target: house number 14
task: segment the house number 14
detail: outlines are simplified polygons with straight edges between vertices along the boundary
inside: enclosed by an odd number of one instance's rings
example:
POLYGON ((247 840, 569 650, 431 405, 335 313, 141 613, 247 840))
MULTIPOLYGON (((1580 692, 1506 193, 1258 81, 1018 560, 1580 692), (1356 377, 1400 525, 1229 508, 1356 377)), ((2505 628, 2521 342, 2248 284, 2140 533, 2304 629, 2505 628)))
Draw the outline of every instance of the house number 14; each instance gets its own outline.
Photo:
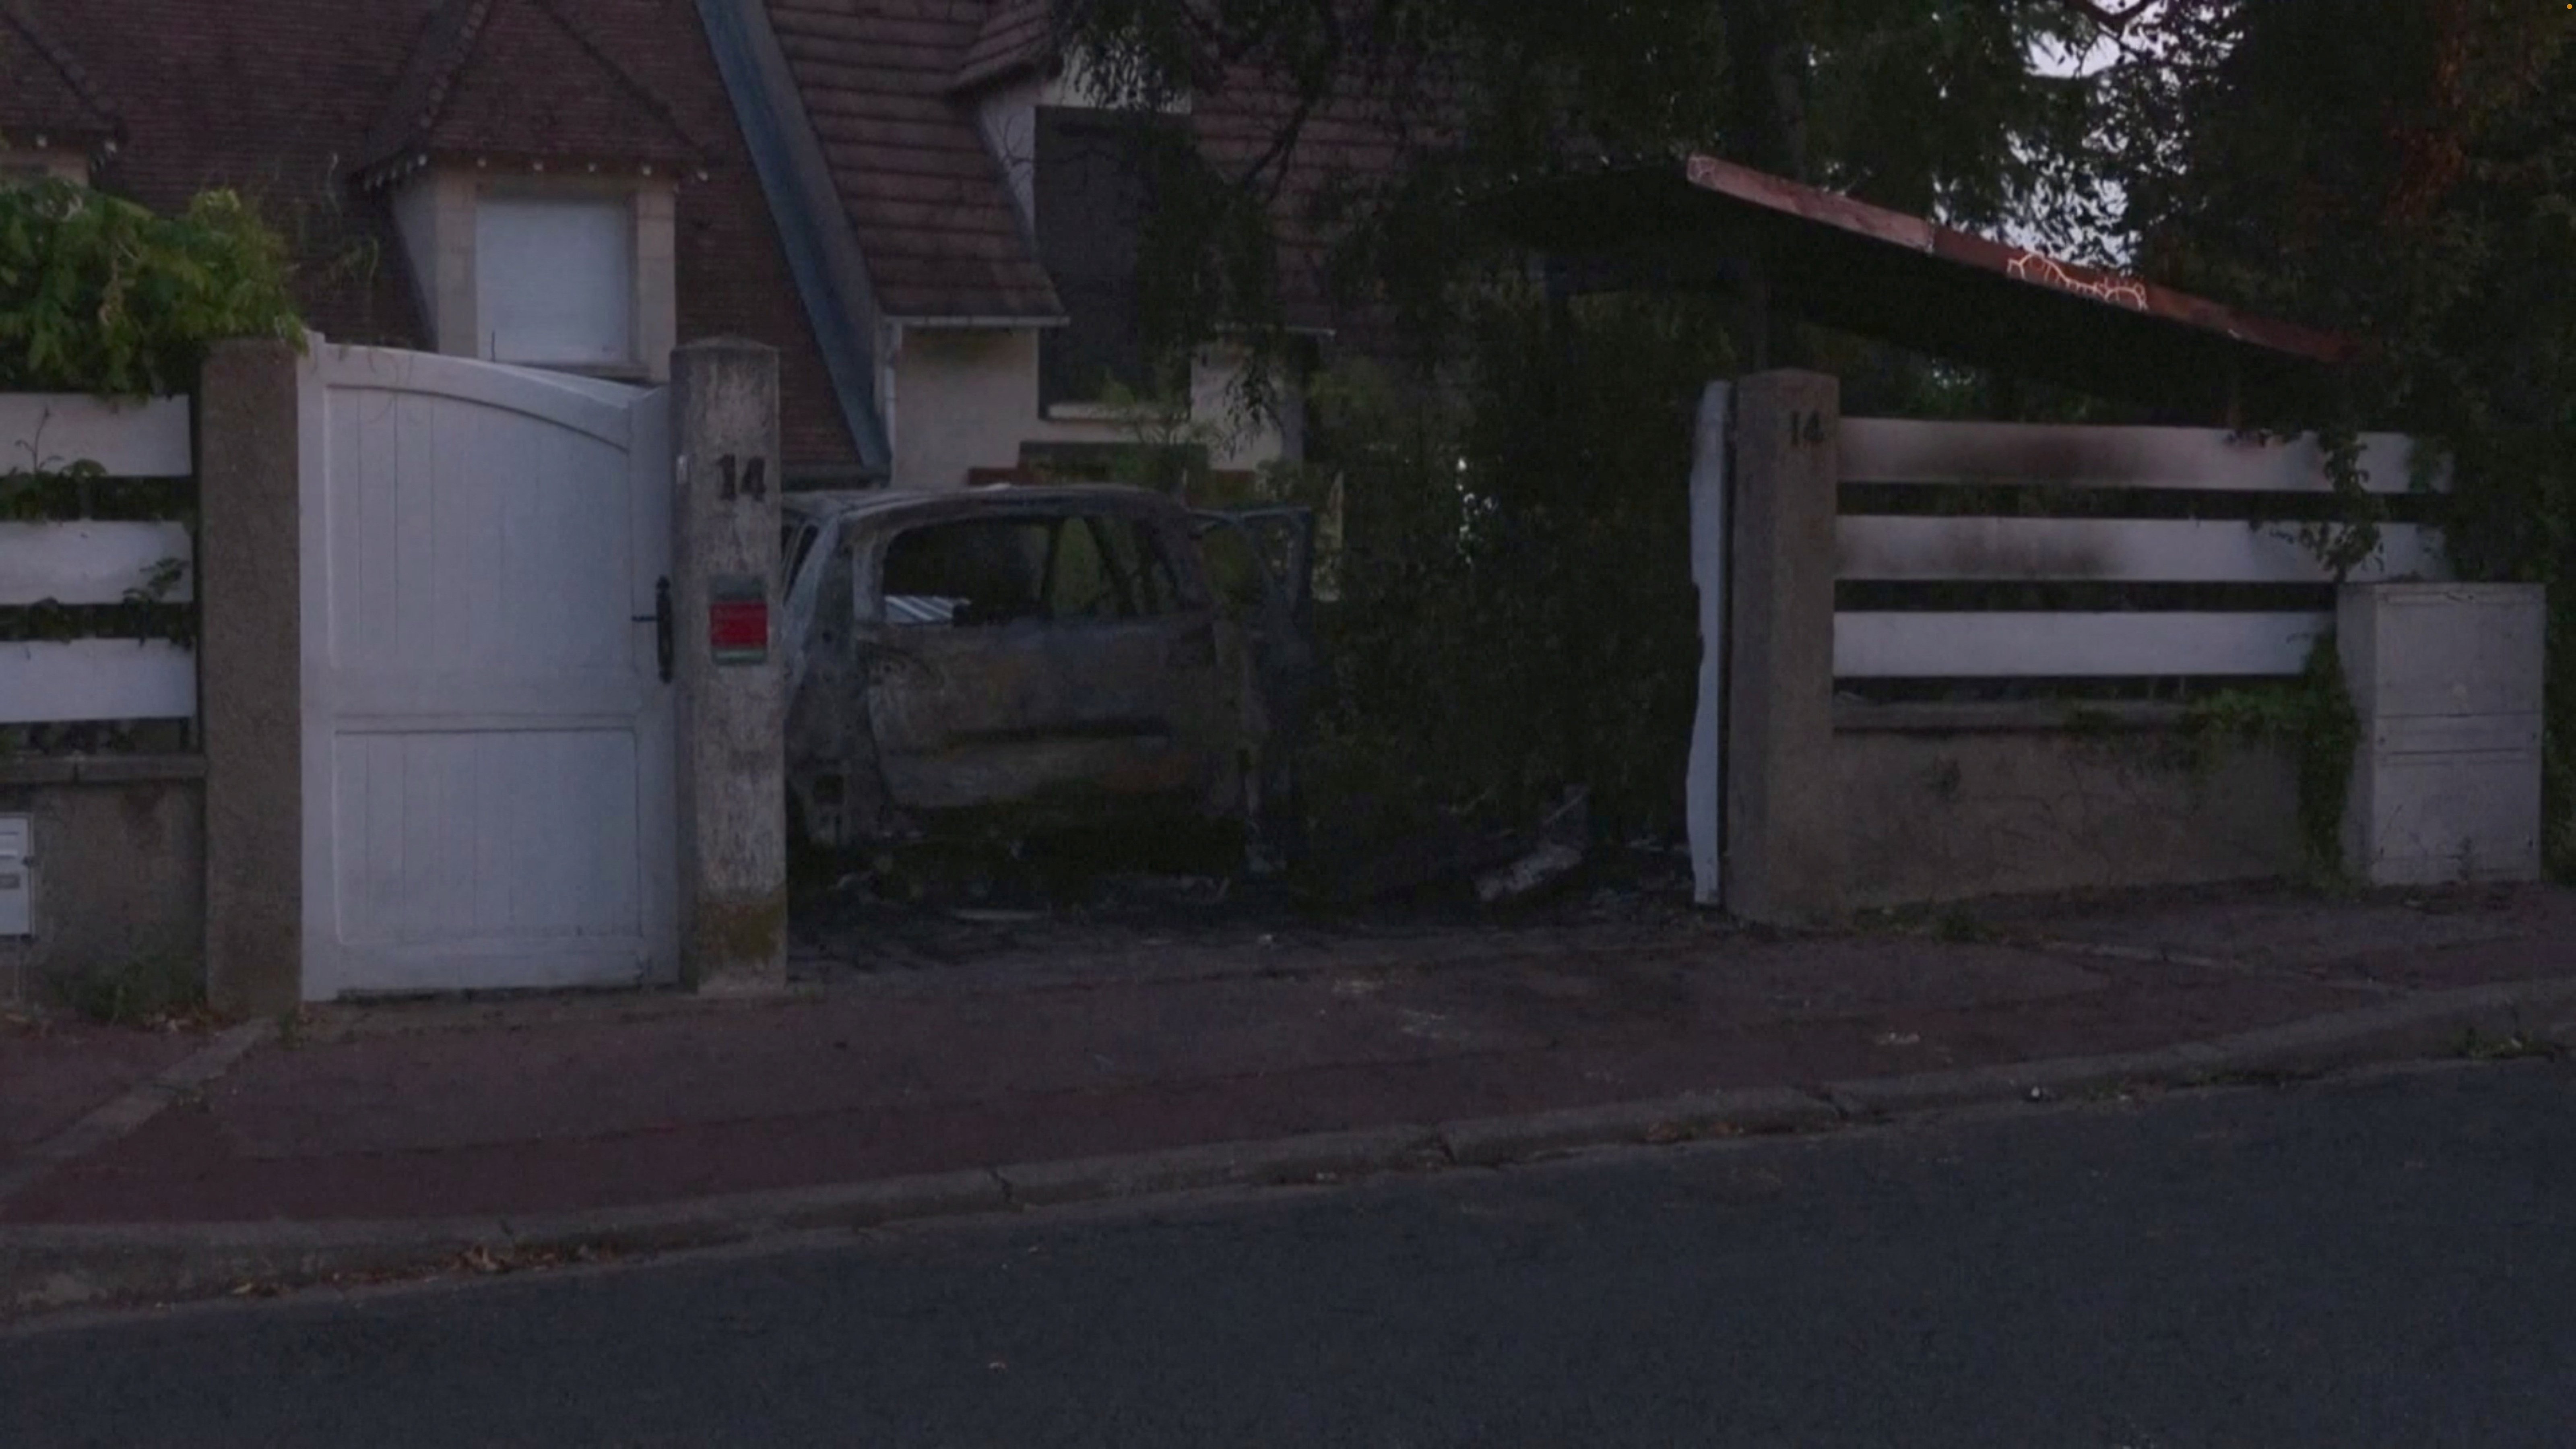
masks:
POLYGON ((765 457, 755 456, 738 462, 735 455, 728 454, 720 457, 716 463, 721 476, 720 494, 721 500, 732 501, 746 497, 755 500, 765 499, 768 492, 765 457))

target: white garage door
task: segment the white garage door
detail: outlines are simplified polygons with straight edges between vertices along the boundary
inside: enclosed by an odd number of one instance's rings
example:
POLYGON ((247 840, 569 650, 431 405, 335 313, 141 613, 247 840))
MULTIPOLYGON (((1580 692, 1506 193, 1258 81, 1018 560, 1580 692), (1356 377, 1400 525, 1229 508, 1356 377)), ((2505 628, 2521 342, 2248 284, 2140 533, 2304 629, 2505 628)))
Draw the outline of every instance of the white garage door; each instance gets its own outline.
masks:
POLYGON ((350 994, 620 984, 675 976, 673 692, 660 673, 655 591, 670 567, 667 394, 435 355, 316 343, 302 396, 305 996, 316 1001, 350 994))

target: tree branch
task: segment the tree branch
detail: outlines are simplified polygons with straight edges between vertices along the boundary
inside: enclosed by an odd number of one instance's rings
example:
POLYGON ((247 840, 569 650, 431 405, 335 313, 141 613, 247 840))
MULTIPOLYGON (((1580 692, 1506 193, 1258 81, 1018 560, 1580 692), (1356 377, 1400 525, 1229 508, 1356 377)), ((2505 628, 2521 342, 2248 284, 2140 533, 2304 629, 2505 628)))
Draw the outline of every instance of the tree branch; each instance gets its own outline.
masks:
POLYGON ((2125 32, 2129 27, 2157 4, 2159 0, 2131 0, 2125 7, 2100 0, 2060 0, 2063 4, 2117 35, 2125 32))
POLYGON ((1265 203, 1275 201, 1284 185, 1293 154, 1313 114, 1330 93, 1348 52, 1339 6, 1332 0, 1324 0, 1314 11, 1321 28, 1320 51, 1303 57, 1304 65, 1290 67, 1298 88, 1296 102, 1284 125, 1275 130, 1269 144, 1242 172, 1238 185, 1249 187, 1262 181, 1265 172, 1271 173, 1260 189, 1265 203))

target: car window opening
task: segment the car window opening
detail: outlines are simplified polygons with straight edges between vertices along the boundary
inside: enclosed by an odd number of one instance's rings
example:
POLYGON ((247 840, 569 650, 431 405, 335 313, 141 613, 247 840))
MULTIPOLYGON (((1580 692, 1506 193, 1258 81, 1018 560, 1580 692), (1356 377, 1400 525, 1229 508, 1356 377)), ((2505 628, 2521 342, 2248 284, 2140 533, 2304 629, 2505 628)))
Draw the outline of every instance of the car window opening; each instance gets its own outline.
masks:
POLYGON ((884 570, 884 618, 894 625, 972 627, 1033 621, 1093 623, 1168 613, 1178 602, 1172 570, 1151 535, 1131 520, 1101 515, 1061 515, 951 521, 908 530, 890 544, 884 570))

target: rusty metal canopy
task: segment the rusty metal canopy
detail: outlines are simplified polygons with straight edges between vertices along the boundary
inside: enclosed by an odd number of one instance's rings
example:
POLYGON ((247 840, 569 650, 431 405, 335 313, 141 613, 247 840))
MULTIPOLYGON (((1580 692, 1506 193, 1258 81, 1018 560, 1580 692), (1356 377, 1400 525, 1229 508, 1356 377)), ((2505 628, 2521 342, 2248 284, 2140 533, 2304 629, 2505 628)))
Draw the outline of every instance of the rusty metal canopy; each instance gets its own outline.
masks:
POLYGON ((1471 206, 1506 236, 1583 269, 1611 268, 1632 277, 1759 277, 1773 308, 1814 323, 2007 374, 2210 415, 2297 403, 2362 350, 2349 338, 2243 312, 2139 280, 2063 261, 1704 155, 1545 177, 1484 193, 1471 206))

